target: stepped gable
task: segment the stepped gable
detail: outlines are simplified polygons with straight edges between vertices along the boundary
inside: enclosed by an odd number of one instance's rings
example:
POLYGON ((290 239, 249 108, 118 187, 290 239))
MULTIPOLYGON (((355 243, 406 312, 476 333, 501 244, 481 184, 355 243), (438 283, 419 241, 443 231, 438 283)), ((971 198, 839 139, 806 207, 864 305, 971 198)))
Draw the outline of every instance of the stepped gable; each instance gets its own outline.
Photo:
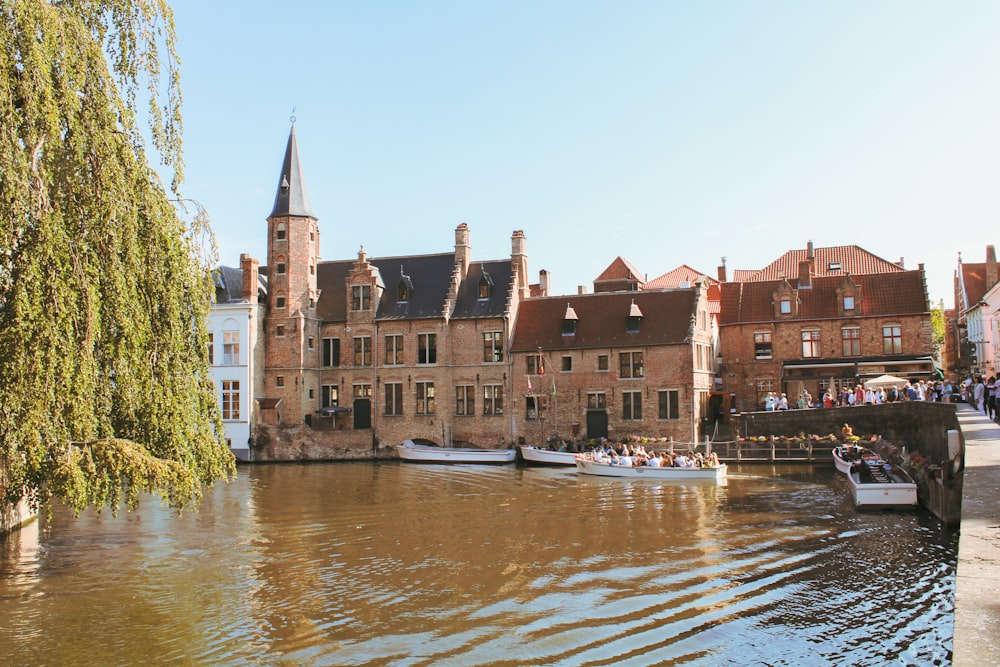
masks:
MULTIPOLYGON (((907 271, 849 276, 859 288, 860 295, 854 317, 921 314, 929 311, 922 270, 907 271)), ((723 283, 722 288, 720 325, 775 321, 773 295, 782 280, 723 283)), ((796 321, 820 319, 844 319, 838 313, 837 288, 843 285, 845 278, 841 276, 812 277, 810 289, 798 289, 798 280, 788 280, 789 285, 798 290, 798 316, 792 319, 796 321)))
POLYGON ((548 297, 523 301, 520 305, 517 324, 511 348, 513 352, 530 352, 542 348, 548 350, 687 344, 698 299, 698 288, 689 289, 640 292, 620 292, 548 297), (639 307, 643 315, 638 333, 627 333, 626 326, 632 303, 639 307), (563 323, 568 304, 578 317, 574 335, 563 335, 563 323))
POLYGON ((853 276, 882 273, 899 273, 906 270, 899 265, 881 258, 855 245, 798 249, 787 251, 776 260, 758 271, 746 270, 734 271, 733 282, 778 280, 785 276, 791 278, 799 275, 800 262, 812 259, 812 275, 818 277, 831 275, 842 276, 848 273, 853 276))

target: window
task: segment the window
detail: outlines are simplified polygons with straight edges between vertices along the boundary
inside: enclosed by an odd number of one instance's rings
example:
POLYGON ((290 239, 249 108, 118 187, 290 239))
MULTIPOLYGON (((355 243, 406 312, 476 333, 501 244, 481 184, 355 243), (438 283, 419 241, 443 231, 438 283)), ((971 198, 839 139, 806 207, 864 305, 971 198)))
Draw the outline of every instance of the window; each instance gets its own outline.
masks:
POLYGON ((844 327, 842 330, 842 350, 844 356, 860 356, 861 352, 861 348, 860 327, 844 327))
POLYGON ((276 265, 276 272, 278 275, 282 275, 286 274, 286 266, 285 262, 278 262, 276 265))
POLYGON ((589 392, 587 395, 587 409, 599 409, 601 410, 606 409, 606 392, 589 392))
POLYGON ((223 331, 223 365, 237 365, 240 361, 240 331, 223 331))
POLYGON ((641 392, 637 391, 627 391, 622 393, 623 402, 622 409, 622 420, 642 420, 642 411, 641 392))
POLYGON ((478 286, 478 299, 489 299, 492 285, 492 280, 489 274, 484 272, 479 281, 478 286))
POLYGON ((544 374, 544 368, 542 358, 540 354, 526 354, 527 374, 532 375, 537 375, 544 374))
POLYGON ((461 416, 472 416, 475 414, 474 407, 474 395, 475 397, 474 387, 470 385, 461 385, 456 387, 456 405, 455 414, 461 416))
POLYGON ((484 332, 484 350, 483 361, 487 363, 503 361, 503 331, 484 332))
POLYGON ((754 343, 755 359, 768 359, 772 358, 772 333, 769 331, 758 331, 754 333, 754 343))
POLYGON ((771 378, 758 378, 756 381, 757 392, 767 392, 774 391, 774 380, 771 378))
POLYGON ((282 309, 285 308, 286 300, 284 296, 276 296, 275 302, 276 308, 282 309))
POLYGON ((314 349, 314 337, 309 335, 307 345, 310 350, 314 349))
POLYGON ((802 345, 802 356, 805 358, 813 358, 820 357, 820 331, 817 329, 806 329, 801 331, 802 345))
POLYGON ((208 333, 208 346, 207 350, 208 356, 208 361, 209 365, 214 365, 214 333, 208 333))
POLYGON ((277 388, 278 387, 284 387, 285 384, 283 376, 279 375, 280 376, 276 376, 275 380, 277 388))
POLYGON ((887 325, 883 327, 883 354, 898 354, 902 353, 901 329, 901 325, 887 325))
POLYGON ((371 336, 360 336, 354 338, 354 366, 371 366, 372 363, 371 336))
POLYGON ((541 397, 537 396, 528 396, 525 398, 526 414, 526 421, 534 421, 539 419, 540 405, 540 401, 541 397))
POLYGON ((572 356, 562 356, 562 372, 572 372, 572 356))
POLYGON ((631 315, 627 318, 626 327, 626 333, 638 333, 640 329, 640 325, 642 318, 639 316, 631 316, 631 315))
POLYGON ((387 416, 399 416, 403 415, 402 401, 403 389, 402 383, 398 382, 389 382, 384 385, 384 414, 387 416))
POLYGON ((280 223, 277 227, 276 234, 276 240, 286 240, 286 229, 284 223, 280 223))
POLYGON ((780 314, 791 314, 791 300, 788 298, 781 298, 779 304, 779 310, 780 314))
POLYGON ((416 382, 416 414, 434 414, 435 410, 434 401, 434 395, 435 391, 433 382, 416 382))
POLYGON ((367 383, 360 383, 352 386, 352 395, 356 398, 370 398, 372 395, 371 385, 367 383))
POLYGON ((843 311, 853 311, 855 308, 855 299, 853 295, 848 295, 843 297, 843 311))
POLYGON ((679 410, 679 394, 678 390, 662 390, 658 392, 658 415, 659 419, 668 420, 676 420, 680 419, 679 410))
POLYGON ((562 336, 571 336, 575 335, 578 319, 564 319, 562 325, 562 336))
POLYGON ((323 385, 321 388, 321 407, 330 407, 339 405, 339 385, 323 385))
POLYGON ((484 396, 483 415, 503 415, 503 385, 484 385, 484 396))
POLYGON ((640 350, 639 352, 624 352, 620 353, 620 378, 641 378, 643 375, 643 354, 640 350))
POLYGON ((308 396, 309 400, 313 400, 315 396, 314 395, 314 388, 310 387, 308 390, 308 396))
POLYGON ((222 420, 236 420, 240 419, 240 382, 230 380, 222 382, 222 420))
POLYGON ((281 337, 285 336, 285 329, 284 325, 277 325, 276 328, 276 336, 281 337))
POLYGON ((409 278, 405 276, 401 276, 399 283, 397 285, 397 301, 402 303, 408 301, 410 292, 410 283, 409 278))
POLYGON ((323 358, 322 365, 325 367, 336 367, 340 365, 340 342, 338 338, 322 338, 323 346, 323 358))
POLYGON ((436 364, 436 334, 418 334, 418 364, 436 364))
POLYGON ((359 285, 357 286, 352 286, 352 311, 361 311, 370 309, 370 285, 359 285))
POLYGON ((399 365, 403 364, 403 336, 399 334, 385 336, 385 365, 399 365))
POLYGON ((605 354, 599 354, 597 357, 597 371, 609 371, 609 355, 605 354))
POLYGON ((315 265, 311 263, 310 262, 309 271, 310 275, 315 275, 315 265))

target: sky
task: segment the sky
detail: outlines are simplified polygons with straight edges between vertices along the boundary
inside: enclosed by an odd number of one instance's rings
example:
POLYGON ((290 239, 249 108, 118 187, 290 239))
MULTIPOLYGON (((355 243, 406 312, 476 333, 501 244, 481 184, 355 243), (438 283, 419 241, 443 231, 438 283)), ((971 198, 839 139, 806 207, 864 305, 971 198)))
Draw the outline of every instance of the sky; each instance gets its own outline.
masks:
POLYGON ((531 282, 547 269, 553 294, 575 294, 620 256, 652 279, 684 263, 714 278, 724 256, 728 270, 761 268, 792 248, 856 245, 912 270, 924 263, 931 302, 953 307, 953 278, 958 259, 980 263, 1000 233, 1000 2, 986 1, 699 2, 562 0, 286 2, 173 0, 183 91, 185 181, 181 192, 208 209, 223 264, 236 266, 244 251, 266 263, 266 217, 272 208, 292 115, 313 212, 319 220, 322 260, 354 259, 362 245, 370 257, 451 252, 457 225, 469 224, 473 261, 509 258, 511 232, 525 232, 531 282))

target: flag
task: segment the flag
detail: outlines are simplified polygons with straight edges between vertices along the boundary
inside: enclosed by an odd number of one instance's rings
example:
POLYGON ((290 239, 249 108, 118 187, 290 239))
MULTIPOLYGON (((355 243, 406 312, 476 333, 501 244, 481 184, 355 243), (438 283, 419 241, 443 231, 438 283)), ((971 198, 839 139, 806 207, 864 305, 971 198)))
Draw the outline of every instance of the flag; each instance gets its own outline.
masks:
POLYGON ((551 387, 551 393, 554 397, 556 394, 556 382, 554 377, 553 376, 551 387))
POLYGON ((532 386, 530 378, 530 376, 527 376, 527 394, 530 395, 532 394, 532 386))

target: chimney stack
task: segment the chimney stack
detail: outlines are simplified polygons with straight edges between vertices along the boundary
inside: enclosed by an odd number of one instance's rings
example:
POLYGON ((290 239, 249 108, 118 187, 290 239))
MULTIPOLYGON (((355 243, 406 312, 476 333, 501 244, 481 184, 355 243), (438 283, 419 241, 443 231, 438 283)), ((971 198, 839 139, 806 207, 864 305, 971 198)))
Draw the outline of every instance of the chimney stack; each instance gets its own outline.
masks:
POLYGON ((721 264, 718 268, 718 280, 721 282, 727 282, 726 262, 726 258, 722 256, 721 260, 721 264))
POLYGON ((258 260, 254 259, 247 253, 243 253, 240 257, 240 265, 242 273, 242 280, 241 297, 248 300, 252 304, 256 304, 258 300, 258 260))
POLYGON ((995 246, 989 244, 986 249, 986 265, 985 270, 986 286, 987 290, 992 288, 998 281, 998 271, 995 246))
POLYGON ((811 288, 812 259, 806 259, 799 262, 799 268, 798 289, 804 289, 811 288))

